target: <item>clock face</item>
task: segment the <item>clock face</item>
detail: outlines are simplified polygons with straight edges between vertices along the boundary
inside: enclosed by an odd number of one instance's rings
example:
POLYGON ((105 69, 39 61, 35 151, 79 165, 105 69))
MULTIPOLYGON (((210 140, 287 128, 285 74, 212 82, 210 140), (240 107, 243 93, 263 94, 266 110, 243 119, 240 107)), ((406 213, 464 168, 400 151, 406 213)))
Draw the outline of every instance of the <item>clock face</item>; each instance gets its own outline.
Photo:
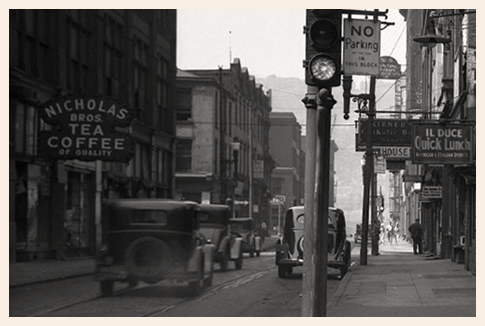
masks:
POLYGON ((311 60, 310 67, 312 76, 316 79, 323 81, 331 79, 335 74, 337 68, 335 62, 331 58, 323 56, 319 56, 311 60))

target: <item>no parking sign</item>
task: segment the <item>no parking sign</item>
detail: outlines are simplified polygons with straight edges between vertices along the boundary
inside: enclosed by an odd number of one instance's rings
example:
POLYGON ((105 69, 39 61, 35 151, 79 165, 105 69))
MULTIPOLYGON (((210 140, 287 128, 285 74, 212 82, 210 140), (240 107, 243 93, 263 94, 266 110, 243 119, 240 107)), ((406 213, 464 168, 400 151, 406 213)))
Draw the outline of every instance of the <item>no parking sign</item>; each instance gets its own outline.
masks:
POLYGON ((378 76, 380 63, 380 22, 372 20, 352 19, 344 19, 343 68, 345 75, 369 75, 378 76))

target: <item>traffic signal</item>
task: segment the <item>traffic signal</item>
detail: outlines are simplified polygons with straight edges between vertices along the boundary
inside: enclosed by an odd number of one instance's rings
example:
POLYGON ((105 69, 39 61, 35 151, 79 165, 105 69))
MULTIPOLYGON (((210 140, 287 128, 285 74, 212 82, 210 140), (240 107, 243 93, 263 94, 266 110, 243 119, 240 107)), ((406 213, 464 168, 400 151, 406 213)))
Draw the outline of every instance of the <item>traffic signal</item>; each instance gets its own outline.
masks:
POLYGON ((332 87, 341 85, 341 60, 342 38, 341 34, 342 28, 342 9, 306 9, 306 28, 305 26, 306 42, 305 79, 306 84, 311 86, 326 87, 332 87))

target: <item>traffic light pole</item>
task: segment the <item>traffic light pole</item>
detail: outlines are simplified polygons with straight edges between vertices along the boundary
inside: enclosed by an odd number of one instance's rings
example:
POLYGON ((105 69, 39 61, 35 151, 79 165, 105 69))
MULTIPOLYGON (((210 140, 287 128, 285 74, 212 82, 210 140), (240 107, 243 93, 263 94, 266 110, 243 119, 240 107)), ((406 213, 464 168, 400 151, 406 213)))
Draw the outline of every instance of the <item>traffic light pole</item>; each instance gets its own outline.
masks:
POLYGON ((368 117, 366 135, 366 164, 364 178, 363 214, 362 229, 362 236, 360 258, 360 265, 367 265, 367 247, 369 219, 369 211, 370 207, 369 203, 371 186, 374 167, 372 139, 372 128, 375 112, 375 97, 376 77, 371 75, 369 97, 368 117))
MULTIPOLYGON (((306 191, 305 196, 305 234, 304 267, 302 313, 302 317, 326 317, 327 295, 327 270, 328 260, 327 256, 328 248, 328 214, 329 200, 330 162, 331 110, 335 102, 331 93, 331 89, 322 88, 317 92, 315 105, 309 101, 305 103, 309 110, 316 108, 316 119, 307 121, 317 121, 316 130, 307 131, 307 138, 312 133, 317 140, 310 143, 315 144, 316 154, 314 160, 307 165, 310 169, 305 176, 305 181, 312 183, 316 180, 312 198, 306 191), (316 203, 310 208, 307 204, 311 202, 316 203), (316 171, 313 175, 309 174, 312 170, 316 171), (313 170, 310 165, 314 166, 313 170)), ((307 149, 311 149, 313 145, 308 145, 307 149)))

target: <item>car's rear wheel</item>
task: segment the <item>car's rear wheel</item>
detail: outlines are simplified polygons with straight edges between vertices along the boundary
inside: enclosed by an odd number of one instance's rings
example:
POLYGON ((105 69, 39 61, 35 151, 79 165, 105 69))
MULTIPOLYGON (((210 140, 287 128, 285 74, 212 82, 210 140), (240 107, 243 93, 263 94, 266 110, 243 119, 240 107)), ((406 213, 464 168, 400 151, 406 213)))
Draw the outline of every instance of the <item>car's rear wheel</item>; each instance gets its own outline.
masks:
POLYGON ((167 272, 171 267, 173 259, 172 253, 166 242, 154 237, 142 237, 132 242, 128 247, 125 254, 125 264, 130 274, 135 278, 146 282, 152 284, 156 283, 162 280, 167 272))
POLYGON ((196 296, 200 294, 202 288, 200 280, 196 280, 198 281, 190 281, 189 284, 189 290, 191 295, 196 296))
POLYGON ((281 278, 285 278, 290 275, 292 274, 292 267, 290 266, 278 265, 278 277, 281 278))
POLYGON ((209 272, 209 274, 204 280, 203 282, 204 286, 212 286, 213 282, 213 264, 209 272))
POLYGON ((100 282, 100 286, 101 294, 103 297, 107 297, 112 295, 113 293, 114 285, 114 281, 104 280, 100 282))
POLYGON ((347 247, 347 248, 345 251, 345 255, 343 258, 343 262, 345 263, 340 269, 340 275, 342 280, 348 271, 351 261, 351 252, 349 247, 347 247))
POLYGON ((128 283, 129 287, 136 287, 138 285, 139 281, 135 278, 131 276, 129 277, 128 278, 128 283))
POLYGON ((235 261, 235 268, 238 270, 242 269, 243 263, 243 257, 242 248, 239 253, 239 255, 238 257, 235 261))
POLYGON ((221 271, 227 271, 229 266, 230 254, 230 249, 229 247, 224 250, 223 258, 222 256, 220 263, 220 267, 221 271))

